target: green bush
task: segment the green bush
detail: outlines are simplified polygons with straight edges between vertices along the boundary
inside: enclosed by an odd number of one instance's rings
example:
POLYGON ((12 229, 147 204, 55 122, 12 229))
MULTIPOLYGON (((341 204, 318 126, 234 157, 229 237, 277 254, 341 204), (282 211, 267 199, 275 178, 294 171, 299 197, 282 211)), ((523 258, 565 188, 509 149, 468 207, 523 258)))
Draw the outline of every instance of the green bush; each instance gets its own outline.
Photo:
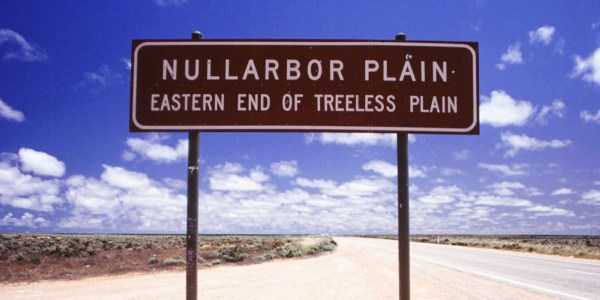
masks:
POLYGON ((289 245, 282 249, 281 252, 281 256, 284 257, 290 258, 293 257, 298 257, 303 255, 303 251, 301 247, 294 245, 289 245))
POLYGON ((266 261, 271 260, 277 257, 277 255, 273 253, 265 253, 256 257, 257 260, 262 262, 266 261))
POLYGON ((223 248, 219 249, 219 255, 224 261, 229 262, 238 262, 243 260, 247 257, 247 253, 246 255, 241 248, 236 246, 237 247, 229 248, 223 248))
POLYGON ((182 257, 178 257, 176 258, 167 258, 162 262, 166 265, 185 265, 186 263, 185 259, 181 258, 182 257))

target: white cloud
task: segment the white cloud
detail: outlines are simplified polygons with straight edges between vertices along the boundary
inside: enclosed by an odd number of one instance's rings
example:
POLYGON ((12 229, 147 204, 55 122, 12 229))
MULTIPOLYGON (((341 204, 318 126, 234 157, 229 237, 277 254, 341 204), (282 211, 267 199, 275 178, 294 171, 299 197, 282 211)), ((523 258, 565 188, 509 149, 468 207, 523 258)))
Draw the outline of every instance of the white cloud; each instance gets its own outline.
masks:
POLYGON ((303 177, 295 179, 295 184, 296 184, 302 187, 321 189, 327 190, 336 188, 337 185, 335 181, 330 180, 314 179, 301 178, 303 177))
POLYGON ((567 188, 566 188, 562 188, 555 190, 550 194, 553 196, 557 196, 572 195, 576 193, 571 189, 567 188))
POLYGON ((536 117, 536 119, 539 123, 543 124, 547 124, 548 122, 548 118, 551 116, 555 116, 562 119, 564 116, 565 109, 566 107, 565 103, 561 100, 556 98, 550 106, 544 105, 536 117))
POLYGON ((137 156, 136 154, 130 151, 126 150, 122 152, 121 159, 124 161, 133 161, 137 156))
POLYGON ((511 182, 503 181, 505 182, 497 183, 487 186, 493 189, 494 194, 501 196, 512 196, 516 194, 515 190, 521 190, 527 188, 522 183, 518 182, 511 182))
POLYGON ((209 170, 210 177, 209 178, 209 183, 211 190, 216 191, 256 192, 264 191, 267 188, 263 185, 271 178, 263 172, 257 169, 251 170, 249 175, 246 176, 242 175, 237 175, 243 172, 242 166, 236 163, 227 163, 222 165, 218 165, 209 170))
POLYGON ((172 188, 177 189, 185 189, 187 186, 187 182, 183 180, 172 178, 164 178, 163 181, 166 185, 172 188))
POLYGON ((337 144, 351 146, 387 146, 394 147, 396 144, 396 134, 364 133, 328 133, 312 134, 306 134, 306 139, 307 143, 311 143, 315 141, 325 144, 337 144))
POLYGON ((122 77, 121 75, 112 71, 110 67, 104 64, 102 64, 97 71, 91 72, 87 72, 83 74, 83 78, 75 87, 76 90, 88 90, 94 93, 99 93, 103 91, 108 87, 120 81, 122 77))
POLYGON ((83 212, 94 215, 117 215, 119 212, 119 208, 123 209, 121 200, 119 197, 120 192, 119 188, 112 186, 101 180, 90 178, 86 178, 80 175, 75 175, 67 178, 66 183, 67 188, 65 195, 66 200, 73 206, 72 213, 81 213, 83 212))
POLYGON ((507 64, 522 64, 523 62, 522 53, 520 49, 521 45, 517 42, 509 46, 506 52, 502 54, 500 59, 501 63, 497 64, 496 67, 501 70, 504 70, 507 66, 507 64))
POLYGON ((282 161, 274 163, 273 162, 270 166, 271 171, 276 175, 282 177, 292 177, 298 174, 298 170, 297 161, 293 160, 291 161, 282 161))
MULTIPOLYGON (((398 172, 397 166, 380 160, 374 160, 367 163, 363 164, 362 169, 366 171, 372 171, 377 173, 385 177, 396 177, 398 172)), ((426 173, 425 168, 416 166, 409 166, 409 178, 423 178, 427 177, 426 173)))
POLYGON ((579 203, 593 205, 600 205, 600 190, 597 190, 593 189, 591 190, 586 192, 582 194, 582 197, 579 203))
POLYGON ((501 146, 508 149, 504 156, 513 157, 520 151, 538 151, 543 150, 547 148, 563 148, 569 146, 572 142, 569 140, 559 140, 555 139, 548 141, 544 140, 540 140, 523 134, 521 135, 513 134, 509 132, 503 132, 501 135, 501 139, 503 143, 501 146))
POLYGON ((478 205, 495 206, 521 207, 527 207, 532 206, 531 201, 524 199, 519 198, 494 195, 484 193, 479 195, 474 203, 478 205))
POLYGON ((319 189, 321 193, 327 196, 340 197, 357 198, 371 196, 380 193, 388 192, 393 189, 395 185, 387 179, 374 177, 370 178, 361 178, 360 177, 338 185, 335 181, 316 179, 298 178, 295 182, 298 186, 319 189))
POLYGON ((55 157, 43 152, 41 152, 26 148, 21 148, 18 153, 21 161, 22 165, 21 169, 26 172, 32 172, 38 175, 57 177, 62 177, 65 172, 65 164, 61 161, 60 161, 55 157))
POLYGON ((60 193, 62 185, 61 181, 54 179, 47 180, 27 174, 22 173, 17 166, 12 165, 11 161, 0 161, 0 204, 25 209, 38 211, 51 212, 55 210, 55 207, 60 206, 64 200, 60 197, 60 193))
POLYGON ((102 180, 107 183, 111 186, 123 189, 138 189, 150 186, 150 180, 146 175, 142 173, 129 171, 124 169, 120 167, 115 167, 104 165, 103 166, 105 170, 101 176, 102 180))
POLYGON ((459 169, 449 168, 443 168, 441 171, 442 175, 447 176, 461 175, 465 175, 466 173, 463 171, 459 169))
POLYGON ((347 197, 352 198, 365 197, 372 196, 378 193, 387 192, 391 191, 394 187, 394 184, 390 181, 386 179, 380 178, 358 178, 351 181, 346 182, 339 185, 334 189, 328 190, 322 190, 323 193, 330 196, 347 197))
POLYGON ((454 159, 458 161, 463 161, 469 159, 471 156, 472 155, 470 150, 466 149, 462 149, 464 150, 457 151, 453 153, 454 159))
POLYGON ((509 165, 499 164, 495 164, 479 163, 478 166, 483 169, 506 176, 520 176, 529 174, 528 169, 529 165, 525 164, 517 164, 509 165))
POLYGON ((585 81, 593 83, 600 85, 600 48, 597 48, 589 57, 583 58, 578 55, 574 56, 574 63, 575 65, 570 75, 572 78, 581 77, 585 81))
POLYGON ((127 58, 122 58, 122 62, 123 62, 127 70, 131 70, 131 60, 127 58))
POLYGON ((427 176, 425 169, 426 168, 415 166, 409 166, 409 177, 412 178, 426 178, 427 176))
POLYGON ((418 200, 422 203, 435 206, 454 202, 459 197, 463 194, 462 190, 456 186, 437 186, 427 194, 418 198, 418 200))
POLYGON ((576 215, 571 211, 565 210, 565 209, 546 206, 540 205, 535 205, 535 206, 527 208, 525 210, 530 212, 534 212, 535 217, 536 216, 561 216, 572 217, 576 215))
POLYGON ((16 110, 10 106, 6 103, 0 98, 0 117, 1 117, 8 120, 17 122, 21 122, 25 121, 25 117, 23 113, 20 111, 16 110))
POLYGON ((182 139, 178 140, 177 145, 173 147, 161 144, 161 141, 165 139, 164 135, 152 134, 145 139, 135 138, 129 138, 126 143, 130 148, 131 151, 125 151, 122 156, 125 161, 135 158, 129 153, 137 154, 146 159, 149 159, 158 163, 173 163, 181 160, 187 158, 188 150, 188 143, 187 139, 182 139))
POLYGON ((585 122, 587 123, 590 122, 600 124, 600 111, 599 109, 595 115, 590 113, 587 111, 582 111, 580 114, 581 119, 585 122))
POLYGON ((0 28, 0 45, 4 44, 8 44, 8 52, 5 53, 3 57, 4 60, 16 60, 28 62, 35 61, 43 61, 47 59, 46 51, 30 43, 21 35, 13 30, 0 28))
POLYGON ((481 124, 487 124, 494 127, 519 126, 524 126, 536 110, 530 102, 521 100, 516 100, 502 90, 496 90, 491 92, 491 97, 482 96, 483 103, 480 106, 480 120, 481 124))
POLYGON ((71 206, 70 215, 60 220, 58 226, 60 228, 82 228, 100 230, 126 231, 182 232, 185 227, 185 217, 186 197, 175 190, 157 181, 150 179, 146 174, 130 171, 120 167, 104 165, 104 170, 99 179, 86 177, 79 175, 72 176, 65 180, 66 187, 65 197, 71 206))
POLYGON ((51 223, 43 217, 35 217, 31 213, 26 212, 19 218, 13 217, 13 213, 9 213, 3 217, 0 221, 0 226, 7 226, 26 227, 35 228, 44 227, 48 227, 51 223))
POLYGON ((367 163, 363 164, 362 169, 366 171, 373 171, 385 177, 396 177, 397 175, 397 166, 380 160, 374 160, 367 163))
POLYGON ((529 40, 531 44, 540 43, 545 45, 549 45, 551 43, 556 30, 553 26, 547 25, 541 27, 534 31, 530 31, 529 34, 529 40))

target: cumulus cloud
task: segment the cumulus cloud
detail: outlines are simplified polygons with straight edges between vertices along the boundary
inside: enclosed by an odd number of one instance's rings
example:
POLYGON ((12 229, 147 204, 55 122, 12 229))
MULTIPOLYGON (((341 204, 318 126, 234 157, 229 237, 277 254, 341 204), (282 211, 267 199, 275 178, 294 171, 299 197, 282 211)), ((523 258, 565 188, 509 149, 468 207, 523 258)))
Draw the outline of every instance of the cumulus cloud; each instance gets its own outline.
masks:
POLYGON ((544 45, 548 45, 551 43, 556 30, 553 26, 547 25, 545 26, 540 27, 534 31, 530 31, 529 34, 529 40, 531 44, 540 43, 544 45))
POLYGON ((271 173, 272 172, 276 175, 282 177, 292 177, 298 174, 298 166, 297 161, 293 160, 291 161, 282 161, 270 164, 271 173))
POLYGON ((339 184, 334 181, 317 179, 298 178, 295 182, 298 185, 304 187, 319 189, 321 193, 328 196, 356 198, 365 197, 392 190, 395 185, 387 179, 374 177, 372 178, 358 178, 339 184))
POLYGON ((581 199, 578 203, 584 204, 595 205, 599 205, 600 207, 600 190, 597 190, 593 189, 591 190, 583 193, 581 199))
POLYGON ((46 51, 45 50, 30 43, 21 35, 13 30, 0 28, 0 50, 4 52, 3 60, 16 60, 28 62, 35 61, 43 61, 47 59, 46 51))
POLYGON ((320 189, 325 190, 335 189, 337 186, 336 182, 331 180, 316 179, 312 179, 304 178, 296 178, 295 182, 298 186, 310 188, 320 189))
POLYGON ((56 177, 62 177, 65 172, 65 164, 61 161, 60 161, 55 157, 46 153, 37 151, 31 149, 25 148, 21 148, 18 153, 22 164, 21 169, 26 172, 32 172, 38 175, 56 177))
POLYGON ((20 218, 14 217, 13 213, 9 213, 3 217, 0 221, 0 226, 8 226, 25 227, 36 228, 43 227, 41 228, 48 227, 51 223, 43 217, 36 217, 30 213, 26 211, 20 218))
POLYGON ((464 150, 457 151, 453 153, 454 159, 458 161, 463 161, 469 159, 471 156, 471 151, 467 149, 462 149, 464 150))
POLYGON ((129 161, 134 159, 136 154, 141 156, 142 158, 151 160, 157 163, 174 163, 186 158, 188 153, 188 143, 187 139, 180 139, 174 147, 162 144, 161 142, 166 139, 165 135, 155 134, 150 134, 145 139, 135 138, 129 138, 126 142, 130 149, 123 152, 122 159, 129 161))
POLYGON ((25 121, 25 117, 23 113, 13 108, 6 103, 0 98, 0 117, 10 121, 21 122, 25 121))
POLYGON ((521 49, 521 44, 517 42, 509 46, 506 52, 502 54, 500 59, 501 63, 497 64, 496 67, 501 70, 504 70, 507 66, 507 64, 522 64, 523 62, 522 53, 520 47, 521 49))
POLYGON ((564 116, 564 114, 566 107, 565 103, 561 100, 559 99, 555 99, 551 105, 544 105, 538 114, 537 113, 536 119, 539 123, 543 124, 547 124, 548 120, 551 116, 555 116, 562 119, 564 116))
POLYGON ((373 171, 385 177, 396 177, 397 175, 397 166, 380 160, 374 160, 367 163, 363 164, 362 169, 366 171, 373 171))
POLYGON ((248 175, 241 174, 245 171, 239 163, 225 163, 227 164, 218 165, 209 170, 209 182, 211 190, 216 191, 258 192, 266 189, 265 183, 271 178, 259 169, 254 169, 250 171, 248 175))
POLYGON ((477 167, 505 176, 519 176, 528 175, 529 173, 528 168, 529 170, 529 165, 525 164, 512 164, 514 165, 497 164, 479 163, 477 167))
POLYGON ((567 188, 566 188, 560 188, 556 190, 555 190, 550 194, 553 196, 559 196, 572 195, 576 193, 571 189, 567 188))
POLYGON ((481 97, 483 102, 480 106, 480 120, 481 124, 487 124, 496 127, 517 126, 521 126, 525 125, 535 112, 535 107, 530 102, 522 100, 515 99, 502 90, 496 90, 491 92, 490 97, 484 96, 481 97))
POLYGON ((74 88, 77 90, 88 90, 93 93, 97 94, 104 91, 108 87, 120 81, 122 77, 119 73, 114 72, 108 65, 102 64, 97 71, 89 72, 85 72, 81 80, 74 88))
POLYGON ((0 204, 14 207, 24 209, 47 212, 52 212, 64 202, 60 195, 62 184, 60 180, 54 178, 49 180, 23 173, 18 167, 15 161, 5 160, 0 162, 0 204))
POLYGON ((494 194, 501 196, 512 196, 516 194, 515 190, 521 190, 527 188, 522 183, 518 182, 511 182, 503 181, 505 182, 495 183, 494 184, 487 186, 492 189, 494 194))
POLYGON ((574 58, 574 67, 570 75, 573 78, 581 77, 584 81, 593 83, 600 86, 600 48, 598 48, 586 58, 583 58, 577 54, 574 58))
POLYGON ((528 200, 519 198, 503 196, 499 195, 494 195, 483 193, 478 196, 474 203, 478 205, 495 206, 521 207, 528 207, 532 206, 532 202, 528 200))
POLYGON ((307 143, 311 143, 314 141, 324 144, 335 144, 351 146, 387 146, 394 147, 396 144, 396 134, 364 133, 325 133, 315 134, 311 133, 306 135, 306 139, 307 143))
MULTIPOLYGON (((308 144, 316 141, 322 144, 334 144, 352 146, 385 146, 396 147, 396 134, 366 133, 323 133, 317 134, 313 133, 305 134, 305 139, 308 144)), ((408 138, 408 143, 414 143, 416 139, 415 135, 409 133, 408 138)))
POLYGON ((466 175, 464 174, 466 174, 463 170, 451 168, 444 168, 441 170, 441 174, 445 176, 466 175))
POLYGON ((561 216, 572 217, 576 215, 571 211, 564 209, 541 205, 535 205, 535 206, 525 209, 526 211, 533 212, 535 216, 541 216, 545 217, 550 216, 561 216))
POLYGON ((580 114, 581 119, 586 123, 595 123, 600 124, 600 110, 597 111, 596 114, 590 113, 586 110, 587 111, 582 111, 580 114))
POLYGON ((107 183, 112 186, 123 189, 137 189, 150 186, 150 180, 146 175, 142 173, 129 171, 123 168, 104 165, 103 166, 105 170, 100 177, 107 183))
POLYGON ((462 190, 456 186, 437 186, 427 194, 423 196, 419 197, 418 201, 427 204, 436 206, 438 205, 450 203, 456 201, 457 197, 463 194, 462 190))
POLYGON ((507 132, 503 132, 501 135, 501 140, 502 142, 501 147, 509 149, 505 153, 505 157, 513 157, 520 151, 538 151, 543 150, 547 148, 563 148, 569 146, 571 143, 571 141, 567 139, 563 140, 559 140, 555 139, 549 141, 537 139, 524 134, 520 135, 507 132))
POLYGON ((101 230, 111 229, 117 231, 123 230, 122 226, 127 225, 127 230, 138 231, 162 231, 179 232, 185 229, 185 218, 186 196, 179 193, 174 189, 158 181, 153 180, 145 174, 128 170, 121 167, 103 165, 104 170, 99 179, 75 175, 65 180, 66 190, 64 196, 72 208, 68 217, 62 219, 57 226, 61 228, 83 228, 101 230))

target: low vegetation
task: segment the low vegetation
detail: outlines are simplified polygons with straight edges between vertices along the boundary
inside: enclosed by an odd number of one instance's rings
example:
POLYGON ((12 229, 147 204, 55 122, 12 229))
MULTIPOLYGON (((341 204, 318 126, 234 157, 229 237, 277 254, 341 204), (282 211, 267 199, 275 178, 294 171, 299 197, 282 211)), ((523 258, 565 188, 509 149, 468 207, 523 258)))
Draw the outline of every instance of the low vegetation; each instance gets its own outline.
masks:
MULTIPOLYGON (((44 235, 25 234, 21 235, 0 235, 0 283, 63 279, 78 279, 88 277, 121 274, 132 272, 152 272, 166 270, 185 270, 185 236, 181 235, 44 235)), ((200 236, 198 246, 198 265, 200 269, 213 267, 218 265, 259 263, 272 260, 316 255, 335 250, 336 243, 330 236, 263 236, 209 235, 200 236)))
MULTIPOLYGON (((414 242, 435 243, 441 244, 494 249, 515 251, 563 256, 592 259, 600 259, 600 236, 556 236, 534 235, 412 235, 410 239, 414 242)), ((372 237, 388 239, 397 239, 397 235, 363 235, 363 237, 372 237)))

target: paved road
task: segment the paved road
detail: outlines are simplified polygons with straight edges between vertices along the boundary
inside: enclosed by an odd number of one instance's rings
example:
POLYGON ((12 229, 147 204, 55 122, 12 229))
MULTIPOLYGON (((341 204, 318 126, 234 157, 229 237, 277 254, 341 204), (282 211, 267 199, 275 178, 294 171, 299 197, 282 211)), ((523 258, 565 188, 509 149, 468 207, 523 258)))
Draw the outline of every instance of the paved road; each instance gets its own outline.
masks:
MULTIPOLYGON (((600 263, 585 261, 489 250, 422 244, 411 244, 411 299, 562 299, 600 299, 600 263)), ((332 254, 310 259, 284 260, 256 265, 213 268, 199 271, 199 299, 205 300, 254 299, 354 299, 367 300, 372 299, 393 300, 398 299, 398 273, 397 242, 388 240, 349 238, 336 238, 339 243, 338 249, 332 254)), ((185 272, 167 272, 152 274, 137 274, 72 281, 43 282, 23 285, 0 285, 0 299, 145 299, 185 299, 185 272)))
POLYGON ((501 283, 526 290, 562 299, 600 299, 600 262, 587 260, 556 257, 552 256, 483 249, 415 243, 411 243, 411 262, 423 261, 501 283))

